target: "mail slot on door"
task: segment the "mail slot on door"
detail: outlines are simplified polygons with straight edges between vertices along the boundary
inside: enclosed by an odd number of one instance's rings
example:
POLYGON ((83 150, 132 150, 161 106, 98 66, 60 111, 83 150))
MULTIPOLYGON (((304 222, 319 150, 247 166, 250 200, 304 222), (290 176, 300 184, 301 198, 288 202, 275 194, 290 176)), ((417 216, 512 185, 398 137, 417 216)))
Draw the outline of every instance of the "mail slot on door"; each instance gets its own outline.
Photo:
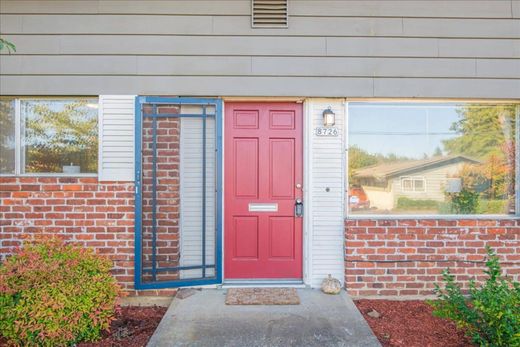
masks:
POLYGON ((249 203, 249 212, 277 212, 278 210, 278 204, 276 203, 249 203))

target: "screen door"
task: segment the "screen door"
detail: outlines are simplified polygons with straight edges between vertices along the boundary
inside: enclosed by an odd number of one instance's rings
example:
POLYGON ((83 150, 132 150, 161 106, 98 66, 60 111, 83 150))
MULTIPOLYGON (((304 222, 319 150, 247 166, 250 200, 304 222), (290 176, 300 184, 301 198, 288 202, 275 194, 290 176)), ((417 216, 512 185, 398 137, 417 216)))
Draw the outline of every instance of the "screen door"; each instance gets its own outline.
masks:
POLYGON ((222 153, 221 132, 222 105, 220 99, 149 97, 136 97, 136 140, 135 151, 136 157, 135 276, 135 289, 153 289, 221 283, 222 274, 221 269, 221 157, 222 153))

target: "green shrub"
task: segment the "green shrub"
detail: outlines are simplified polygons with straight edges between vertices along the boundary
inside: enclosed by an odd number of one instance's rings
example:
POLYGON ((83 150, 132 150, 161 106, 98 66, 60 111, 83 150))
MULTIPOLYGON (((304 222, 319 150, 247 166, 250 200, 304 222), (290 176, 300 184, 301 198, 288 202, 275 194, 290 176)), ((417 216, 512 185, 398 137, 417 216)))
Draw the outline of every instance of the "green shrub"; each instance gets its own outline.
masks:
POLYGON ((479 194, 464 188, 460 192, 456 193, 448 193, 449 198, 451 203, 452 213, 457 214, 474 214, 477 212, 477 208, 479 201, 479 194))
POLYGON ((430 210, 434 209, 434 210, 438 208, 439 202, 434 200, 424 199, 411 199, 407 197, 399 197, 397 200, 397 209, 406 210, 404 209, 419 210, 430 210))
POLYGON ((94 254, 92 250, 67 245, 57 240, 49 240, 28 245, 6 260, 0 267, 0 328, 0 332, 12 345, 65 346, 80 341, 94 341, 100 338, 102 330, 108 329, 114 316, 117 298, 121 293, 121 289, 109 272, 112 265, 110 260, 94 254))
POLYGON ((436 284, 435 291, 439 300, 428 302, 434 307, 434 315, 452 320, 472 338, 473 342, 482 346, 520 346, 520 284, 502 276, 498 258, 492 250, 488 248, 488 259, 486 263, 488 278, 483 285, 477 286, 474 280, 470 280, 469 295, 465 296, 460 287, 455 281, 454 276, 450 274, 449 270, 445 270, 443 276, 446 285, 443 290, 436 284))

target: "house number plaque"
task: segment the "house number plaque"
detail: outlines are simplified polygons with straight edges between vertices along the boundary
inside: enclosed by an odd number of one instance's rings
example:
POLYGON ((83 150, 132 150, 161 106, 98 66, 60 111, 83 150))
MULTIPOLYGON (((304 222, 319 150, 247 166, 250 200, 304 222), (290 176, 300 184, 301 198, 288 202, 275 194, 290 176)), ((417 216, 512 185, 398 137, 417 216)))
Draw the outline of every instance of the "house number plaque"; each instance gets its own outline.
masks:
POLYGON ((315 133, 317 136, 336 137, 337 137, 339 133, 338 128, 334 127, 328 128, 330 127, 318 127, 316 128, 315 129, 315 133))

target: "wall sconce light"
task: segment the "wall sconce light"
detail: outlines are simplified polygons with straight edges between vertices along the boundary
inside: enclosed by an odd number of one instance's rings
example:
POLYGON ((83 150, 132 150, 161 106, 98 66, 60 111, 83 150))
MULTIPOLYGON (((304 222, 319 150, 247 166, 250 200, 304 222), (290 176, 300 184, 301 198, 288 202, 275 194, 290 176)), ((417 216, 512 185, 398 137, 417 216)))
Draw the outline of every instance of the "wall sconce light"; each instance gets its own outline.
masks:
POLYGON ((330 127, 335 125, 335 113, 332 111, 330 105, 328 108, 324 110, 322 114, 323 116, 323 125, 326 127, 330 127))

